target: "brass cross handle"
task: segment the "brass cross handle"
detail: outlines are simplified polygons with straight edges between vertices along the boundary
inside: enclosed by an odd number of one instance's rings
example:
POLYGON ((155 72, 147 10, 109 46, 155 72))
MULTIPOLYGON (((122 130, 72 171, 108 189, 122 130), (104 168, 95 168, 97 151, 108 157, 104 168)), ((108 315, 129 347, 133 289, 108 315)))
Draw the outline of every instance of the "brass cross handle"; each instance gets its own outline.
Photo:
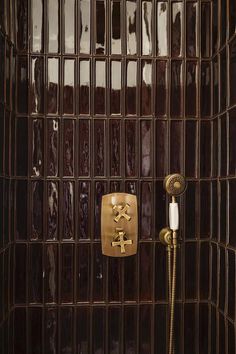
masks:
POLYGON ((123 217, 128 221, 132 220, 131 219, 131 218, 127 213, 127 211, 130 206, 127 202, 126 205, 124 207, 121 205, 114 205, 113 207, 113 211, 117 213, 116 217, 114 219, 115 222, 117 222, 123 217))
POLYGON ((130 245, 134 242, 131 240, 127 240, 125 236, 127 234, 120 228, 116 228, 117 235, 116 233, 115 237, 115 241, 112 242, 112 247, 119 246, 121 247, 121 253, 125 253, 126 252, 125 247, 125 245, 130 245))

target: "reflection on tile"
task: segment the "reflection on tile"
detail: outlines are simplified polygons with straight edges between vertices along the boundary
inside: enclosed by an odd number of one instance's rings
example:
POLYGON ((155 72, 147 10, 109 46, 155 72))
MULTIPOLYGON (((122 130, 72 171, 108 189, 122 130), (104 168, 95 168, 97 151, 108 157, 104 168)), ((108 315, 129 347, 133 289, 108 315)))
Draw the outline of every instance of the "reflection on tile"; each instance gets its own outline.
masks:
POLYGON ((150 1, 142 1, 142 54, 145 55, 151 55, 152 53, 152 2, 150 1))
POLYGON ((17 23, 16 29, 17 39, 17 49, 21 51, 23 51, 27 49, 28 43, 28 28, 27 23, 28 11, 27 0, 20 0, 22 1, 17 1, 16 7, 17 23))
POLYGON ((198 17, 197 19, 198 13, 198 3, 196 2, 192 3, 192 2, 186 4, 186 14, 187 18, 186 23, 187 28, 186 29, 186 55, 189 57, 194 57, 197 55, 198 43, 197 44, 198 36, 198 17))
POLYGON ((126 150, 125 152, 126 156, 126 176, 128 177, 132 177, 136 175, 137 173, 136 166, 137 168, 136 157, 136 147, 137 149, 136 142, 136 133, 135 135, 136 129, 136 121, 132 120, 127 121, 125 122, 126 124, 125 132, 126 136, 126 144, 125 142, 126 150))
POLYGON ((120 176, 120 163, 121 165, 120 157, 121 151, 120 153, 121 139, 121 135, 120 137, 121 132, 120 121, 118 120, 110 120, 110 162, 110 175, 113 176, 120 176))
POLYGON ((142 121, 141 124, 141 135, 140 139, 141 145, 141 175, 145 177, 146 177, 150 176, 151 172, 151 154, 152 138, 151 133, 152 135, 151 121, 142 121))
POLYGON ((80 60, 79 65, 80 65, 79 70, 79 114, 89 114, 90 110, 90 61, 88 60, 80 60))
POLYGON ((42 239, 43 235, 43 181, 34 181, 32 184, 32 189, 31 193, 32 197, 32 230, 31 239, 37 240, 42 239))
POLYGON ((141 185, 141 234, 141 238, 144 239, 150 239, 152 236, 152 196, 153 192, 152 183, 150 182, 142 182, 141 185))
POLYGON ((94 172, 95 176, 104 176, 105 174, 105 146, 105 121, 101 120, 95 120, 94 123, 94 172))
POLYGON ((157 55, 160 56, 167 56, 168 54, 168 13, 167 11, 168 7, 168 3, 166 2, 157 2, 157 55))
POLYGON ((80 53, 85 54, 89 54, 90 52, 90 29, 91 17, 90 4, 90 0, 81 0, 80 3, 80 49, 80 53))
POLYGON ((211 4, 206 2, 201 4, 201 53, 202 57, 209 57, 211 53, 211 35, 210 31, 211 27, 211 4))
POLYGON ((44 332, 45 350, 47 354, 54 354, 58 352, 58 345, 57 347, 58 339, 58 312, 57 308, 53 308, 47 307, 45 310, 45 314, 44 319, 45 323, 44 324, 44 332))
POLYGON ((111 64, 111 89, 110 106, 110 110, 111 114, 121 114, 121 88, 122 84, 121 69, 121 62, 119 61, 112 61, 111 64))
POLYGON ((90 121, 88 120, 80 119, 79 122, 79 138, 78 136, 79 144, 79 148, 78 157, 79 159, 78 164, 79 172, 79 176, 89 176, 90 174, 90 121))
POLYGON ((172 82, 171 89, 171 116, 177 117, 181 117, 182 115, 182 62, 180 61, 174 61, 172 62, 171 73, 171 78, 172 82))
POLYGON ((155 98, 156 106, 155 108, 157 117, 158 116, 162 116, 166 115, 167 95, 167 72, 168 74, 167 66, 167 62, 165 61, 157 61, 156 68, 156 89, 155 98))
POLYGON ((90 183, 85 181, 79 183, 79 221, 78 219, 79 231, 78 229, 80 239, 89 239, 90 237, 90 212, 89 214, 90 207, 90 183))
POLYGON ((41 119, 34 119, 33 122, 32 133, 33 131, 32 154, 32 175, 37 176, 42 176, 43 174, 44 150, 44 137, 43 120, 41 119))
POLYGON ((73 120, 69 120, 65 119, 64 121, 63 142, 63 175, 66 176, 73 176, 74 172, 74 128, 75 128, 73 120))
POLYGON ((64 79, 63 98, 63 113, 66 114, 73 114, 74 112, 74 66, 75 64, 73 59, 66 59, 64 62, 64 79))
POLYGON ((152 115, 152 61, 148 60, 144 60, 146 61, 142 61, 142 73, 141 94, 141 114, 145 116, 152 115))
POLYGON ((43 1, 41 0, 31 0, 31 7, 32 27, 32 51, 35 52, 42 52, 43 50, 43 1))
POLYGON ((137 107, 136 109, 137 101, 137 63, 138 62, 134 61, 129 60, 131 61, 127 61, 126 74, 126 114, 129 115, 135 115, 136 113, 137 107))
POLYGON ((74 186, 73 182, 68 181, 63 183, 63 231, 62 238, 65 239, 73 239, 74 237, 74 186))
POLYGON ((28 111, 28 70, 27 57, 21 56, 22 57, 18 57, 17 64, 17 89, 21 94, 17 96, 17 108, 19 113, 27 113, 28 111))
POLYGON ((211 70, 210 63, 208 62, 202 62, 201 67, 201 105, 200 107, 202 116, 210 116, 211 110, 211 70))
POLYGON ((59 206, 58 189, 58 183, 56 182, 48 182, 47 197, 47 203, 48 207, 47 214, 47 239, 54 240, 52 239, 57 239, 58 235, 58 210, 59 206))
POLYGON ((105 99, 106 91, 106 72, 105 68, 106 68, 106 61, 102 61, 98 60, 100 61, 96 61, 95 65, 96 75, 96 79, 94 91, 94 104, 95 114, 105 114, 105 107, 106 97, 105 99))
POLYGON ((51 0, 47 2, 48 20, 48 52, 51 53, 57 53, 59 50, 59 23, 60 19, 59 4, 59 0, 51 0))
POLYGON ((182 33, 183 29, 183 8, 184 4, 181 2, 173 2, 172 5, 172 31, 171 33, 172 37, 171 44, 171 48, 172 56, 177 57, 182 56, 183 44, 183 37, 182 33))
POLYGON ((96 54, 105 54, 106 46, 106 13, 105 15, 106 7, 106 2, 103 0, 104 1, 99 1, 97 0, 96 3, 96 43, 95 48, 96 54))
POLYGON ((137 31, 136 27, 137 25, 136 21, 137 11, 137 5, 136 1, 130 0, 131 1, 126 1, 126 32, 127 44, 126 42, 127 48, 127 54, 130 55, 135 55, 137 52, 137 31))
POLYGON ((44 109, 44 63, 43 58, 39 57, 37 58, 32 58, 31 65, 31 71, 32 69, 31 76, 31 109, 32 113, 43 113, 44 109))
POLYGON ((112 0, 111 3, 111 54, 121 54, 121 2, 112 0))
POLYGON ((59 121, 55 119, 48 119, 47 122, 47 176, 58 176, 58 160, 59 150, 59 121))
POLYGON ((48 68, 47 89, 47 109, 48 113, 54 114, 58 114, 59 112, 59 59, 55 58, 49 58, 48 61, 48 68))
POLYGON ((45 258, 44 262, 45 266, 44 285, 44 298, 46 303, 54 303, 57 301, 58 291, 58 248, 57 244, 48 244, 46 245, 45 246, 45 258))
POLYGON ((67 53, 74 53, 75 51, 75 4, 75 0, 63 0, 64 4, 64 36, 65 40, 64 45, 64 52, 67 53))

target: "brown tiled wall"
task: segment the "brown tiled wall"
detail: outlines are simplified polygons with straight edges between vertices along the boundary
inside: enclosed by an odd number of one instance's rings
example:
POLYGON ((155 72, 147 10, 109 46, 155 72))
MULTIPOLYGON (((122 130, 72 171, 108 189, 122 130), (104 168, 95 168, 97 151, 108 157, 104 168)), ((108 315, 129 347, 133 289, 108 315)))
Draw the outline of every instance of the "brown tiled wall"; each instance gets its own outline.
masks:
POLYGON ((14 139, 15 103, 15 92, 16 74, 15 76, 16 60, 15 31, 15 15, 13 6, 10 3, 1 1, 0 4, 0 344, 0 353, 8 353, 9 343, 9 339, 12 338, 13 322, 13 274, 13 246, 14 230, 13 226, 14 214, 13 196, 14 194, 14 184, 11 177, 12 173, 12 165, 14 157, 12 154, 12 148, 14 145, 14 139))
MULTIPOLYGON (((2 318, 1 336, 5 338, 2 353, 28 354, 35 353, 110 353, 166 354, 167 342, 168 311, 166 250, 158 241, 159 230, 166 225, 167 200, 162 186, 164 175, 177 171, 185 174, 188 180, 188 189, 181 201, 181 236, 183 240, 178 255, 176 322, 176 354, 233 354, 235 350, 235 225, 234 209, 236 188, 235 179, 236 153, 234 142, 236 114, 235 63, 235 27, 236 11, 233 1, 178 1, 38 0, 15 0, 15 21, 8 21, 7 11, 8 1, 1 10, 1 33, 6 48, 9 41, 6 28, 16 29, 17 56, 16 77, 16 119, 14 115, 14 70, 10 71, 12 94, 6 79, 1 101, 1 116, 4 165, 1 172, 4 235, 3 249, 0 253, 1 263, 0 293, 10 302, 2 318), (102 195, 111 191, 125 191, 137 194, 139 202, 139 249, 137 255, 124 260, 102 257, 100 243, 100 203, 102 195), (14 288, 14 329, 10 308, 14 288), (12 283, 11 269, 14 245, 14 271, 12 283), (158 25, 166 22, 166 31, 158 25), (15 244, 10 247, 12 234, 15 244), (6 340, 9 331, 10 342, 6 340)), ((0 75, 1 89, 8 72, 6 59, 0 75)), ((1 44, 1 56, 7 59, 8 52, 1 44)), ((13 49, 11 59, 14 63, 13 49)))

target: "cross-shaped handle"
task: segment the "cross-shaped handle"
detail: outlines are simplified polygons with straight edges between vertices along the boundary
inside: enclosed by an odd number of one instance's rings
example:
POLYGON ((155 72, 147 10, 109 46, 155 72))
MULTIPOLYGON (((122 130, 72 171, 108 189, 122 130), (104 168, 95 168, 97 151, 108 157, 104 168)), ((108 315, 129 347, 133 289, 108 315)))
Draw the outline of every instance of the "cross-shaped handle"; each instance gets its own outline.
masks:
POLYGON ((114 219, 115 222, 117 222, 123 217, 128 221, 132 220, 131 219, 131 218, 127 213, 127 211, 130 206, 127 202, 126 205, 124 207, 121 205, 114 205, 113 207, 113 211, 118 214, 116 216, 114 219))
POLYGON ((134 242, 131 240, 127 240, 125 237, 126 234, 125 233, 122 229, 118 228, 116 228, 116 232, 117 232, 115 240, 117 240, 112 242, 112 247, 119 246, 121 247, 121 253, 125 253, 125 245, 130 245, 134 242))

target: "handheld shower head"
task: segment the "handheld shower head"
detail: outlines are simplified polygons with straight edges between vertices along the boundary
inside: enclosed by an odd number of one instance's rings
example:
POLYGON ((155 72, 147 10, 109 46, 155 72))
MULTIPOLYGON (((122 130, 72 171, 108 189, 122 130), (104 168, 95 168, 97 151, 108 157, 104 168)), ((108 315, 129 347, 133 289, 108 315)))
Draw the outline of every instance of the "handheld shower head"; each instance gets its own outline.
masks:
POLYGON ((187 187, 187 184, 185 179, 184 176, 181 175, 176 173, 177 174, 171 174, 165 177, 163 185, 164 185, 164 188, 169 195, 174 197, 182 195, 185 191, 187 187))

